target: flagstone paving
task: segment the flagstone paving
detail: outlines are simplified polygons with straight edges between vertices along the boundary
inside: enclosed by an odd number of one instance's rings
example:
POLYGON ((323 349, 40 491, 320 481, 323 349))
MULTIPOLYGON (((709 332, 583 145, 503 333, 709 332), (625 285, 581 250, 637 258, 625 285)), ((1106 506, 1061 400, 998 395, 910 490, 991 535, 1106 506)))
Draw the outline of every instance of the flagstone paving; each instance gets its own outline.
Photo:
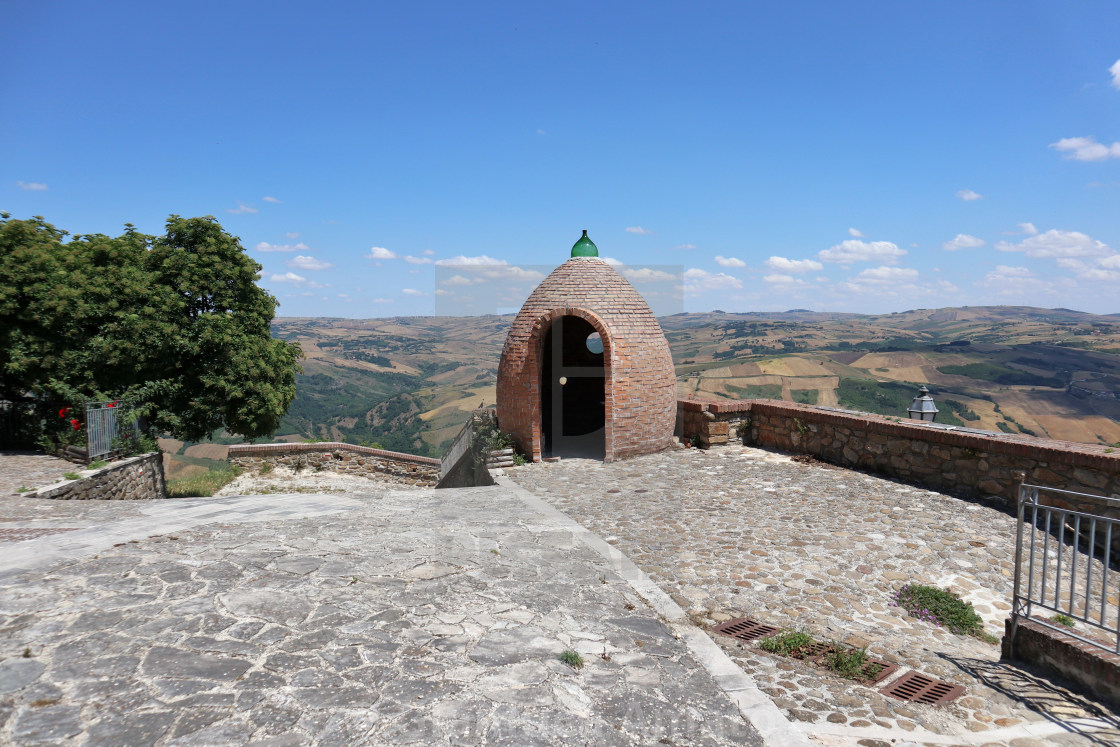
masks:
POLYGON ((0 546, 0 744, 162 745, 265 744, 725 745, 762 743, 762 738, 671 627, 572 528, 529 507, 518 488, 385 491, 367 483, 366 493, 318 494, 297 493, 103 504, 84 514, 59 501, 46 506, 15 498, 3 506, 8 518, 63 522, 75 530, 0 546), (561 662, 560 653, 580 651, 581 669, 561 662))
POLYGON ((976 605, 990 634, 1001 637, 1011 601, 1015 532, 1014 517, 1003 510, 873 476, 817 463, 799 463, 782 454, 738 446, 674 451, 609 464, 588 460, 568 460, 509 469, 509 478, 548 501, 619 549, 703 626, 741 616, 867 649, 871 656, 901 665, 897 677, 912 669, 967 687, 965 696, 942 707, 905 703, 837 677, 809 663, 770 656, 756 646, 712 633, 715 640, 804 731, 822 741, 897 740, 901 734, 922 743, 1014 744, 1120 744, 1120 722, 1106 706, 1024 669, 1001 664, 999 646, 947 632, 891 606, 891 594, 909 581, 951 588, 976 605))

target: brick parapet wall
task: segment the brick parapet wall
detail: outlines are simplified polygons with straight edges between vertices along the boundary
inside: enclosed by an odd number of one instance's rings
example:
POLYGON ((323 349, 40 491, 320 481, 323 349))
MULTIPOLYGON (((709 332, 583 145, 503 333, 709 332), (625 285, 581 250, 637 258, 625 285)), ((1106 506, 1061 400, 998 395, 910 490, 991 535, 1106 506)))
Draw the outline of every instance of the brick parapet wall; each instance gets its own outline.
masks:
POLYGON ((440 460, 431 458, 338 442, 319 443, 283 443, 231 446, 227 458, 231 464, 247 469, 259 469, 265 465, 333 472, 358 476, 405 485, 422 486, 435 486, 439 479, 440 460))
POLYGON ((23 495, 58 500, 146 500, 166 498, 165 480, 161 453, 153 453, 122 459, 96 470, 88 470, 78 479, 40 488, 23 495))
MULTIPOLYGON (((806 453, 832 464, 895 476, 916 483, 962 495, 991 497, 1010 506, 1015 504, 1019 482, 1120 498, 1120 452, 1110 452, 1104 447, 1027 436, 958 429, 864 413, 830 410, 808 405, 772 400, 711 401, 682 400, 678 404, 678 436, 684 439, 711 437, 718 422, 748 424, 741 439, 747 444, 793 452, 806 453)), ((1101 512, 1104 504, 1079 506, 1101 512)))
POLYGON ((1002 641, 1002 658, 1026 662, 1058 674, 1085 687, 1098 696, 1120 706, 1120 656, 1028 619, 1019 617, 1017 623, 1009 618, 1005 623, 1005 634, 1002 641))

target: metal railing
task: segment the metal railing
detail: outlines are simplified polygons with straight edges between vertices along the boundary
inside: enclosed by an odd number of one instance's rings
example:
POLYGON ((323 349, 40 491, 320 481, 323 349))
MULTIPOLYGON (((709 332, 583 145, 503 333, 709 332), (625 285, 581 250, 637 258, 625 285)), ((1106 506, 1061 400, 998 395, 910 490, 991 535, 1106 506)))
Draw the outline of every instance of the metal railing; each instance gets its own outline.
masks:
MULTIPOLYGON (((86 410, 87 445, 88 458, 91 462, 114 451, 114 443, 120 435, 120 424, 117 417, 118 403, 114 402, 87 403, 86 410)), ((127 426, 135 430, 139 430, 137 424, 133 422, 127 426)))
POLYGON ((1120 654, 1120 570, 1112 565, 1114 536, 1120 542, 1120 518, 1105 515, 1092 509, 1076 510, 1088 504, 1120 513, 1120 499, 1024 484, 1019 488, 1013 607, 1013 618, 1023 617, 1102 649, 1120 654), (1090 638, 1039 614, 1037 610, 1063 615, 1080 622, 1099 635, 1090 638))

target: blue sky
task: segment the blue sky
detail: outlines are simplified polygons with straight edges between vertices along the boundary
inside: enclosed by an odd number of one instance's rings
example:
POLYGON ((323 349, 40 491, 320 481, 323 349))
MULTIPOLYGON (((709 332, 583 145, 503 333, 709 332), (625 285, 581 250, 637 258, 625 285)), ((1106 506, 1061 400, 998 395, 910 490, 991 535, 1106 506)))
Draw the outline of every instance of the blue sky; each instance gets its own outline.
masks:
MULTIPOLYGON (((685 310, 767 311, 799 308, 876 313, 951 305, 1020 304, 1120 313, 1120 9, 1115 2, 575 3, 105 3, 8 0, 0 39, 0 208, 18 218, 40 215, 69 232, 119 234, 127 221, 156 234, 169 214, 216 216, 264 267, 261 283, 280 298, 279 315, 368 317, 453 312, 466 285, 451 264, 480 266, 494 278, 533 279, 516 266, 555 267, 586 228, 604 256, 628 266, 654 265, 678 279, 685 310)), ((519 303, 494 296, 494 311, 519 303)))

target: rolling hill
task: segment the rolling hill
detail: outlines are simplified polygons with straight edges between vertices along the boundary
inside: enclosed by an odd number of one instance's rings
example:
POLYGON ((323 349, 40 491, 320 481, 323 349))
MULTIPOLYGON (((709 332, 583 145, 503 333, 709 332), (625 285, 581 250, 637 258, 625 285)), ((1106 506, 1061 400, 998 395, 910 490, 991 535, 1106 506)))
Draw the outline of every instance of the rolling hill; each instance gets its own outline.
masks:
MULTIPOLYGON (((1089 443, 1120 442, 1120 315, 1093 315, 1070 310, 1023 307, 964 307, 916 310, 886 315, 858 315, 795 310, 782 313, 683 313, 660 319, 673 351, 680 396, 743 398, 768 397, 903 416, 920 383, 929 386, 943 413, 938 420, 992 430, 1027 433, 1089 443)), ((306 356, 296 398, 278 436, 375 443, 394 450, 438 456, 475 406, 493 404, 497 364, 512 315, 469 317, 408 317, 379 319, 279 318, 273 322, 273 336, 299 342, 306 356)))

